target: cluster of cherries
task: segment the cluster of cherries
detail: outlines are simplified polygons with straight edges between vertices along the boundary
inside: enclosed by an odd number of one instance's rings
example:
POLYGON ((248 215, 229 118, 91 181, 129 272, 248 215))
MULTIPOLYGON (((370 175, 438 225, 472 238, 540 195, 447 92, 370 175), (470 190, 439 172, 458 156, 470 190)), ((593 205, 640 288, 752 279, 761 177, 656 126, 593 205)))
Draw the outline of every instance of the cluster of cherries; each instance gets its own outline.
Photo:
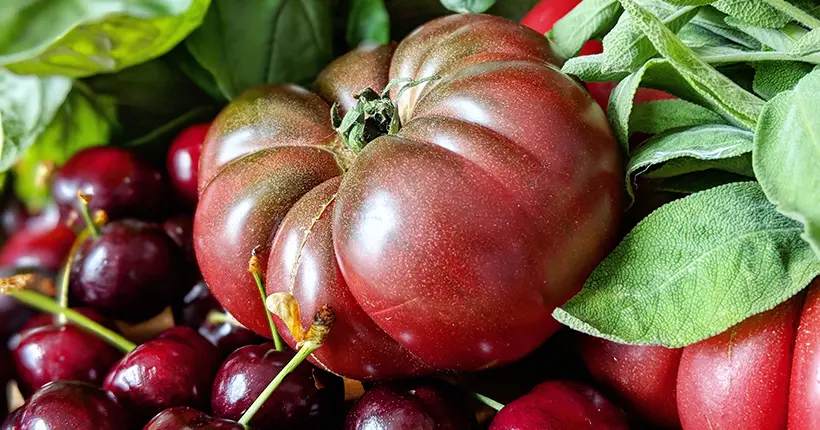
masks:
MULTIPOLYGON (((7 239, 0 252, 2 275, 0 302, 0 338, 8 347, 0 350, 0 385, 13 379, 26 402, 7 415, 1 429, 257 429, 456 430, 480 428, 474 412, 475 402, 457 387, 439 379, 374 384, 354 403, 346 402, 344 380, 309 363, 301 363, 310 351, 321 346, 321 339, 295 352, 282 345, 272 326, 272 343, 245 329, 222 310, 200 278, 192 244, 192 211, 197 199, 197 163, 208 124, 190 127, 178 137, 168 152, 166 173, 126 150, 113 147, 90 148, 76 154, 50 178, 54 205, 30 217, 20 203, 10 198, 2 211, 2 230, 7 239)), ((622 413, 592 388, 578 383, 551 381, 504 407, 491 423, 489 429, 626 429, 622 413)), ((314 319, 327 336, 332 324, 332 309, 314 319)))

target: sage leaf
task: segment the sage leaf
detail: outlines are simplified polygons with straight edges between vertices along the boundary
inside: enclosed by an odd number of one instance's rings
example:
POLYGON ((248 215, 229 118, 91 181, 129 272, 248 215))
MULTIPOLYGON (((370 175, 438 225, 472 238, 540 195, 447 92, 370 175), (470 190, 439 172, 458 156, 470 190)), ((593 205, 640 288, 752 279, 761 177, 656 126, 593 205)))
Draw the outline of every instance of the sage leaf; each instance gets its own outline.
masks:
POLYGON ((637 103, 633 105, 632 112, 629 119, 629 133, 636 133, 659 134, 673 129, 691 127, 706 124, 726 124, 725 120, 721 116, 710 110, 699 105, 680 99, 671 99, 669 100, 659 100, 643 103, 637 103))
POLYGON ((708 5, 718 0, 664 0, 670 4, 680 6, 701 6, 708 5))
MULTIPOLYGON (((656 50, 640 29, 633 21, 630 15, 623 13, 615 26, 603 39, 603 43, 605 60, 602 69, 605 72, 625 71, 631 73, 657 54, 656 50)), ((680 30, 697 12, 697 8, 691 6, 676 8, 662 2, 648 1, 642 1, 641 5, 662 20, 663 24, 674 33, 680 30)))
POLYGON ((5 172, 20 158, 52 120, 70 92, 72 86, 71 79, 64 77, 51 77, 19 76, 7 70, 0 68, 0 172, 5 172))
POLYGON ((801 56, 816 53, 820 50, 820 27, 818 27, 805 34, 794 43, 789 51, 790 54, 797 56, 801 56))
POLYGON ((112 72, 147 61, 169 51, 201 24, 211 0, 125 0, 112 2, 108 0, 87 0, 83 1, 4 1, 0 15, 0 63, 17 74, 61 75, 76 77, 112 72))
POLYGON ((774 29, 750 25, 733 17, 727 17, 725 21, 734 27, 744 32, 757 40, 763 45, 777 51, 784 52, 790 51, 795 42, 808 31, 800 27, 793 24, 789 24, 780 29, 774 29))
POLYGON ((661 179, 682 176, 696 172, 700 172, 710 170, 715 170, 728 172, 748 178, 754 178, 754 174, 752 164, 751 153, 746 153, 739 156, 719 159, 676 158, 668 161, 653 170, 647 171, 643 176, 650 179, 661 179))
POLYGON ((606 82, 619 81, 629 74, 625 72, 621 72, 607 73, 602 71, 604 56, 603 54, 594 54, 570 58, 565 62, 562 68, 563 73, 576 76, 584 82, 606 82))
POLYGON ((809 64, 797 62, 777 61, 754 63, 755 73, 753 83, 753 88, 755 92, 766 100, 770 100, 779 93, 793 89, 801 79, 813 70, 813 66, 809 64))
POLYGON ((748 177, 721 170, 710 169, 662 179, 657 186, 658 190, 678 193, 683 194, 691 194, 735 182, 753 181, 753 178, 748 177))
POLYGON ((763 0, 719 0, 712 4, 717 9, 739 20, 755 26, 778 29, 789 23, 792 19, 787 15, 770 6, 763 0))
POLYGON ((703 27, 694 24, 690 22, 683 26, 677 34, 679 39, 688 46, 693 48, 723 46, 729 45, 730 46, 735 43, 726 38, 703 27))
POLYGON ((706 170, 716 166, 699 162, 728 159, 750 153, 753 146, 753 135, 750 131, 722 124, 710 124, 697 126, 677 131, 672 131, 652 137, 634 152, 627 165, 626 180, 628 194, 633 195, 632 184, 635 177, 651 169, 671 160, 677 160, 682 168, 678 167, 678 174, 690 173, 694 171, 706 170))
POLYGON ((571 58, 578 54, 585 43, 591 39, 602 36, 608 32, 616 23, 623 10, 618 0, 583 0, 582 2, 554 24, 549 36, 555 43, 555 47, 559 54, 566 58, 571 58))
POLYGON ((459 13, 481 13, 485 12, 493 6, 496 2, 496 0, 441 0, 442 5, 449 10, 459 13))
POLYGON ((749 35, 726 23, 727 15, 711 7, 703 7, 691 21, 691 25, 696 25, 732 41, 737 44, 742 45, 750 49, 761 49, 761 43, 749 35))
POLYGON ((777 207, 780 212, 802 223, 805 229, 803 237, 820 257, 820 123, 817 119, 817 110, 820 105, 820 70, 816 70, 802 78, 793 90, 778 94, 766 104, 755 132, 753 160, 755 172, 766 195, 777 207))
POLYGON ((710 104, 714 108, 722 113, 726 117, 749 129, 754 127, 763 105, 763 101, 743 88, 702 60, 688 47, 683 43, 653 15, 642 8, 633 0, 620 0, 625 9, 635 20, 661 55, 669 61, 678 71, 710 104))
POLYGON ((683 347, 720 333, 750 316, 772 308, 796 294, 820 273, 820 262, 806 243, 800 240, 800 224, 779 214, 756 182, 740 182, 702 191, 664 205, 641 221, 593 272, 581 292, 552 314, 557 320, 576 330, 622 343, 683 347))
POLYGON ((214 0, 202 25, 186 39, 186 46, 199 64, 211 74, 226 98, 231 99, 251 87, 267 83, 290 82, 305 85, 309 85, 318 73, 333 57, 333 35, 331 2, 324 0, 214 0))
POLYGON ((364 42, 372 42, 380 44, 386 44, 390 42, 390 21, 388 13, 383 0, 351 0, 350 9, 348 16, 346 35, 348 46, 355 47, 364 42))

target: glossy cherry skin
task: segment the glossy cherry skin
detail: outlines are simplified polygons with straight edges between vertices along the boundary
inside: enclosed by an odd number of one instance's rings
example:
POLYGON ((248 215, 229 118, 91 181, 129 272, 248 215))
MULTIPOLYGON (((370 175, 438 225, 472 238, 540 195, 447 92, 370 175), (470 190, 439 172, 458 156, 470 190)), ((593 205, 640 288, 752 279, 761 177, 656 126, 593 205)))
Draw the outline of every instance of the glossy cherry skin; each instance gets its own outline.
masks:
MULTIPOLYGON (((124 354, 95 335, 70 324, 63 325, 57 323, 52 315, 41 314, 35 316, 27 322, 20 333, 11 339, 10 346, 19 388, 24 397, 28 397, 35 391, 49 382, 69 380, 88 382, 100 386, 109 369, 124 354)), ((114 323, 87 309, 76 309, 87 316, 112 328, 114 323)))
POLYGON ((475 417, 467 405, 462 395, 454 386, 439 380, 429 380, 413 383, 389 386, 378 386, 368 391, 360 398, 347 415, 344 430, 470 430, 478 428, 475 417))
POLYGON ((25 223, 10 236, 0 250, 0 267, 19 269, 35 269, 49 273, 55 273, 60 270, 75 239, 75 233, 61 221, 58 208, 52 205, 45 208, 38 214, 27 219, 25 223))
MULTIPOLYGON (((7 339, 18 331, 35 313, 32 309, 10 296, 4 295, 0 295, 0 341, 4 346, 7 339)), ((9 269, 0 269, 0 277, 6 277, 25 272, 30 272, 27 270, 20 271, 9 269)))
POLYGON ((103 209, 111 220, 127 217, 154 218, 162 214, 166 204, 164 181, 161 173, 127 150, 111 146, 101 146, 86 149, 76 153, 56 172, 52 184, 52 195, 64 216, 73 210, 79 211, 80 205, 77 193, 81 191, 92 196, 90 210, 103 209))
POLYGON ((257 345, 266 341, 265 339, 253 332, 234 323, 228 322, 213 323, 205 320, 198 329, 198 333, 205 338, 219 349, 222 357, 227 357, 239 348, 250 345, 257 345))
POLYGON ((186 260, 194 265, 196 264, 196 260, 193 243, 193 219, 190 215, 184 214, 170 217, 163 221, 162 226, 166 233, 182 250, 186 260))
POLYGON ((210 127, 210 123, 204 123, 190 126, 182 131, 174 140, 169 149, 167 155, 166 167, 172 184, 179 195, 191 204, 195 204, 198 198, 198 168, 200 155, 203 143, 210 127))
POLYGON ((28 399, 17 416, 14 430, 125 430, 133 427, 121 405, 108 393, 97 387, 87 383, 74 381, 60 381, 45 385, 28 399))
POLYGON ((78 302, 93 309, 108 317, 137 323, 156 315, 185 293, 186 264, 181 250, 167 235, 160 225, 130 219, 112 222, 101 228, 99 238, 89 237, 78 249, 71 270, 71 292, 78 302))
POLYGON ((155 338, 137 347, 112 367, 105 379, 103 387, 112 393, 124 405, 135 420, 145 422, 164 409, 175 406, 189 406, 202 409, 207 406, 210 397, 212 381, 220 362, 219 350, 189 327, 175 327, 167 330, 155 338))
MULTIPOLYGON (((13 375, 11 359, 10 359, 9 354, 3 347, 0 351, 0 388, 2 388, 0 391, 0 421, 5 421, 8 412, 7 405, 8 405, 5 386, 12 379, 13 375)), ((4 430, 1 426, 0 430, 4 430)))
MULTIPOLYGON (((292 429, 313 428, 333 428, 344 399, 343 386, 341 379, 315 367, 309 363, 303 363, 288 375, 250 422, 252 426, 260 428, 292 429)), ((214 381, 211 405, 213 414, 218 417, 237 421, 258 396, 295 354, 291 351, 275 351, 271 343, 260 345, 246 346, 237 350, 227 358, 220 368, 214 381)))
POLYGON ((6 237, 13 235, 18 230, 24 227, 29 215, 23 204, 16 198, 12 196, 6 202, 0 210, 0 228, 6 237))
POLYGON ((222 309, 218 301, 212 295, 206 283, 200 280, 193 287, 183 298, 180 302, 174 304, 173 308, 174 320, 177 325, 184 325, 192 328, 197 329, 204 323, 207 316, 212 310, 222 311, 222 309))
POLYGON ((245 427, 233 421, 216 418, 210 416, 204 413, 188 407, 174 407, 165 410, 156 416, 145 426, 143 430, 247 430, 245 427))
POLYGON ((637 346, 620 344, 593 337, 585 336, 580 341, 582 359, 594 379, 605 388, 619 394, 633 410, 649 422, 665 427, 673 428, 679 425, 676 390, 678 371, 682 349, 671 349, 655 346, 637 346))
POLYGON ((627 430, 628 427, 622 413, 604 397, 593 388, 577 382, 557 381, 547 381, 535 387, 531 392, 507 405, 497 414, 488 430, 561 430, 565 429, 582 430, 627 430))
MULTIPOLYGON (((22 408, 18 408, 10 413, 5 418, 0 426, 0 430, 18 430, 16 426, 16 421, 18 417, 22 411, 22 408)), ((6 393, 2 394, 3 400, 5 400, 5 394, 6 393)))

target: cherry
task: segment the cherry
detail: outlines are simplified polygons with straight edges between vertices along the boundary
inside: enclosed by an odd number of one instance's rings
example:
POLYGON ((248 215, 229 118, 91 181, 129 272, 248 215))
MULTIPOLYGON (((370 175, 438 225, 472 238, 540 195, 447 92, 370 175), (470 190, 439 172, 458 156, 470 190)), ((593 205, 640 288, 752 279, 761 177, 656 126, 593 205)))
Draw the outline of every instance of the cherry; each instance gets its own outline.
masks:
POLYGON ((244 346, 262 343, 265 339, 253 332, 233 321, 213 321, 206 318, 198 329, 199 334, 205 338, 219 349, 222 357, 227 357, 239 348, 244 346))
POLYGON ((48 206, 38 214, 27 219, 25 223, 13 232, 0 251, 0 267, 24 269, 36 269, 55 274, 61 267, 75 239, 75 235, 73 231, 61 222, 57 206, 48 206))
POLYGON ((218 301, 214 298, 205 282, 201 280, 184 296, 182 301, 175 304, 173 308, 174 320, 177 325, 184 325, 196 329, 200 327, 204 322, 209 313, 214 310, 221 311, 222 309, 218 301))
MULTIPOLYGON (((0 349, 0 420, 5 420, 8 411, 7 407, 8 403, 6 395, 6 389, 7 384, 12 378, 12 366, 7 351, 0 349)), ((0 427, 0 430, 3 430, 3 427, 0 427)))
POLYGON ((103 387, 114 394, 119 401, 133 414, 136 421, 145 422, 155 415, 168 407, 177 406, 205 407, 210 397, 212 381, 218 367, 220 358, 218 350, 205 339, 188 327, 175 327, 165 331, 155 338, 137 347, 116 364, 109 372, 105 379, 103 387))
POLYGON ((405 386, 378 386, 368 391, 353 407, 349 413, 345 425, 345 430, 465 430, 477 428, 476 419, 456 387, 439 380, 429 380, 405 386))
POLYGON ((210 127, 210 123, 203 123, 190 126, 181 132, 175 139, 168 150, 166 166, 171 182, 179 195, 194 205, 198 199, 198 187, 197 189, 199 159, 203 143, 210 127))
POLYGON ((139 322, 154 316, 184 294, 185 285, 184 272, 185 263, 180 250, 159 225, 130 219, 110 223, 101 228, 98 237, 91 237, 81 245, 74 257, 74 263, 71 269, 71 293, 81 304, 91 307, 106 316, 130 322, 139 322))
POLYGON ((624 430, 628 428, 622 413, 597 391, 590 387, 580 383, 564 381, 547 381, 535 387, 531 392, 507 405, 496 415, 488 430, 561 430, 565 429, 582 430, 624 430))
MULTIPOLYGON (((18 408, 10 413, 8 415, 0 426, 0 430, 18 430, 16 426, 16 421, 18 417, 22 411, 22 408, 18 408)), ((5 393, 3 393, 2 397, 5 397, 5 393)))
POLYGON ((13 428, 17 430, 64 430, 70 428, 74 430, 121 430, 129 428, 129 422, 125 411, 110 394, 88 383, 75 381, 61 381, 47 384, 33 394, 31 398, 26 402, 17 415, 13 428))
MULTIPOLYGON (((42 386, 50 382, 61 380, 70 380, 83 381, 99 385, 110 368, 122 355, 120 351, 96 335, 83 330, 72 324, 62 324, 57 321, 57 317, 46 314, 40 314, 31 318, 23 327, 20 333, 11 339, 10 346, 19 389, 26 398, 42 386)), ((75 309, 84 315, 112 329, 115 325, 90 309, 75 309)))
MULTIPOLYGON (((288 375, 254 416, 248 424, 260 428, 294 429, 309 428, 333 428, 343 401, 343 385, 341 379, 326 372, 308 363, 303 363, 288 375)), ((232 353, 219 369, 214 382, 211 404, 214 416, 234 420, 239 420, 255 400, 295 354, 290 351, 275 351, 272 342, 261 345, 245 346, 232 353)))
POLYGON ((127 217, 150 218, 161 214, 166 202, 162 174, 127 150, 110 146, 102 146, 85 149, 74 154, 55 174, 52 184, 52 195, 64 216, 81 209, 77 200, 78 191, 93 196, 92 210, 103 209, 112 220, 127 217))
POLYGON ((153 418, 144 428, 144 430, 192 430, 196 429, 207 430, 246 430, 246 427, 232 421, 212 417, 204 413, 188 407, 174 407, 165 410, 153 418))
POLYGON ((194 252, 193 239, 193 218, 189 215, 185 214, 181 214, 166 219, 162 225, 166 233, 182 250, 187 261, 196 264, 196 257, 194 252))
MULTIPOLYGON (((36 313, 28 307, 12 297, 4 295, 0 295, 0 340, 4 345, 8 337, 19 331, 19 329, 36 313)), ((0 278, 5 278, 20 273, 20 270, 6 269, 0 269, 0 278)))
POLYGON ((6 236, 10 236, 20 229, 24 227, 29 215, 24 206, 20 201, 12 196, 12 197, 7 200, 0 211, 0 227, 6 236))

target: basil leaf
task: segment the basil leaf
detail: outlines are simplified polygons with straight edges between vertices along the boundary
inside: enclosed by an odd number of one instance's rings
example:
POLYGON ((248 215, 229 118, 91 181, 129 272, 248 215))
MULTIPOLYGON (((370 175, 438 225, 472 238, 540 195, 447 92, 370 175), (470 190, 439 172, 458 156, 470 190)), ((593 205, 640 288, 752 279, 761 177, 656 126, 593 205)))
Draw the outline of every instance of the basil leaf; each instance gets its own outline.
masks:
POLYGON ((355 47, 364 42, 374 42, 380 44, 385 44, 390 42, 390 19, 383 0, 351 0, 350 11, 348 16, 346 36, 348 46, 355 47))
POLYGON ((59 166, 66 162, 74 153, 85 148, 108 143, 116 116, 116 105, 111 97, 99 97, 76 86, 69 94, 65 102, 61 105, 54 118, 14 167, 15 176, 14 187, 17 195, 31 211, 35 212, 41 209, 48 200, 49 194, 48 184, 43 183, 38 177, 40 165, 50 165, 59 166))
POLYGON ((776 61, 755 63, 755 71, 753 85, 754 91, 764 99, 768 100, 774 97, 779 93, 790 90, 806 75, 812 71, 813 67, 809 64, 796 62, 776 61))
POLYGON ((214 0, 202 25, 186 39, 186 45, 193 56, 214 78, 223 94, 230 100, 250 87, 266 83, 291 82, 307 85, 333 57, 332 11, 330 2, 323 0, 214 0))
POLYGON ((757 40, 745 33, 731 26, 724 21, 728 16, 712 7, 705 7, 700 9, 697 15, 692 19, 691 24, 704 28, 737 44, 742 45, 750 49, 760 49, 761 45, 757 40))
POLYGON ((602 36, 608 32, 616 23, 623 10, 618 0, 583 0, 582 2, 554 24, 549 36, 555 43, 556 52, 566 58, 571 58, 578 54, 585 43, 591 39, 602 36))
POLYGON ((657 186, 657 190, 685 194, 691 194, 707 190, 716 187, 736 182, 753 181, 753 178, 740 175, 725 171, 710 169, 662 179, 657 186))
MULTIPOLYGON (((631 73, 658 53, 637 25, 633 21, 629 14, 622 14, 616 25, 603 39, 604 54, 605 58, 602 70, 609 73, 619 71, 631 73)), ((676 8, 661 2, 643 1, 640 3, 649 11, 661 19, 665 26, 673 32, 680 30, 697 12, 697 8, 691 7, 676 8)))
POLYGON ((71 80, 64 77, 49 77, 19 76, 0 68, 0 172, 5 172, 22 156, 51 121, 71 90, 71 80))
POLYGON ((790 17, 766 4, 765 0, 719 0, 712 4, 717 9, 739 20, 755 26, 778 29, 782 27, 791 21, 790 17))
POLYGON ((796 41, 789 51, 790 54, 800 56, 816 53, 820 50, 820 27, 818 27, 805 34, 796 41))
POLYGON ((632 188, 633 178, 654 167, 672 160, 678 160, 677 174, 689 173, 704 170, 716 167, 708 163, 700 163, 699 160, 708 161, 728 159, 750 153, 753 146, 753 135, 750 131, 730 126, 718 124, 696 126, 682 130, 665 133, 652 137, 634 152, 627 165, 626 179, 628 195, 633 196, 632 188))
POLYGON ((708 109, 696 104, 680 99, 668 99, 634 104, 629 120, 629 133, 636 133, 659 134, 677 128, 691 127, 704 124, 725 124, 725 120, 719 115, 708 109))
POLYGON ((552 314, 556 319, 576 330, 622 343, 657 345, 675 348, 692 344, 721 332, 750 316, 772 308, 796 294, 820 273, 820 263, 807 244, 800 240, 800 224, 779 214, 755 182, 743 182, 721 186, 691 195, 664 205, 641 221, 594 271, 581 292, 552 314))
POLYGON ((114 71, 149 60, 170 50, 201 23, 209 4, 209 0, 154 0, 149 2, 138 0, 126 0, 113 2, 106 0, 78 1, 5 2, 0 18, 0 63, 16 73, 25 74, 52 75, 58 74, 73 77, 79 77, 114 71))
POLYGON ((804 238, 820 257, 820 123, 817 119, 817 110, 820 105, 820 70, 816 70, 802 79, 793 90, 781 93, 770 100, 764 109, 755 132, 755 144, 753 158, 755 171, 766 195, 777 206, 777 210, 803 224, 805 228, 804 238))
POLYGON ((459 13, 482 13, 486 11, 495 4, 496 0, 441 0, 442 5, 449 10, 459 13))
POLYGON ((628 75, 628 73, 622 72, 606 73, 602 71, 602 66, 605 59, 603 54, 595 54, 571 58, 565 62, 562 71, 563 73, 573 75, 585 82, 606 82, 619 81, 628 75))
POLYGON ((725 116, 750 129, 754 127, 763 105, 763 101, 742 88, 698 57, 690 48, 685 45, 654 16, 643 9, 632 0, 620 0, 626 10, 635 20, 661 55, 669 61, 686 81, 706 99, 712 107, 721 112, 725 116))

